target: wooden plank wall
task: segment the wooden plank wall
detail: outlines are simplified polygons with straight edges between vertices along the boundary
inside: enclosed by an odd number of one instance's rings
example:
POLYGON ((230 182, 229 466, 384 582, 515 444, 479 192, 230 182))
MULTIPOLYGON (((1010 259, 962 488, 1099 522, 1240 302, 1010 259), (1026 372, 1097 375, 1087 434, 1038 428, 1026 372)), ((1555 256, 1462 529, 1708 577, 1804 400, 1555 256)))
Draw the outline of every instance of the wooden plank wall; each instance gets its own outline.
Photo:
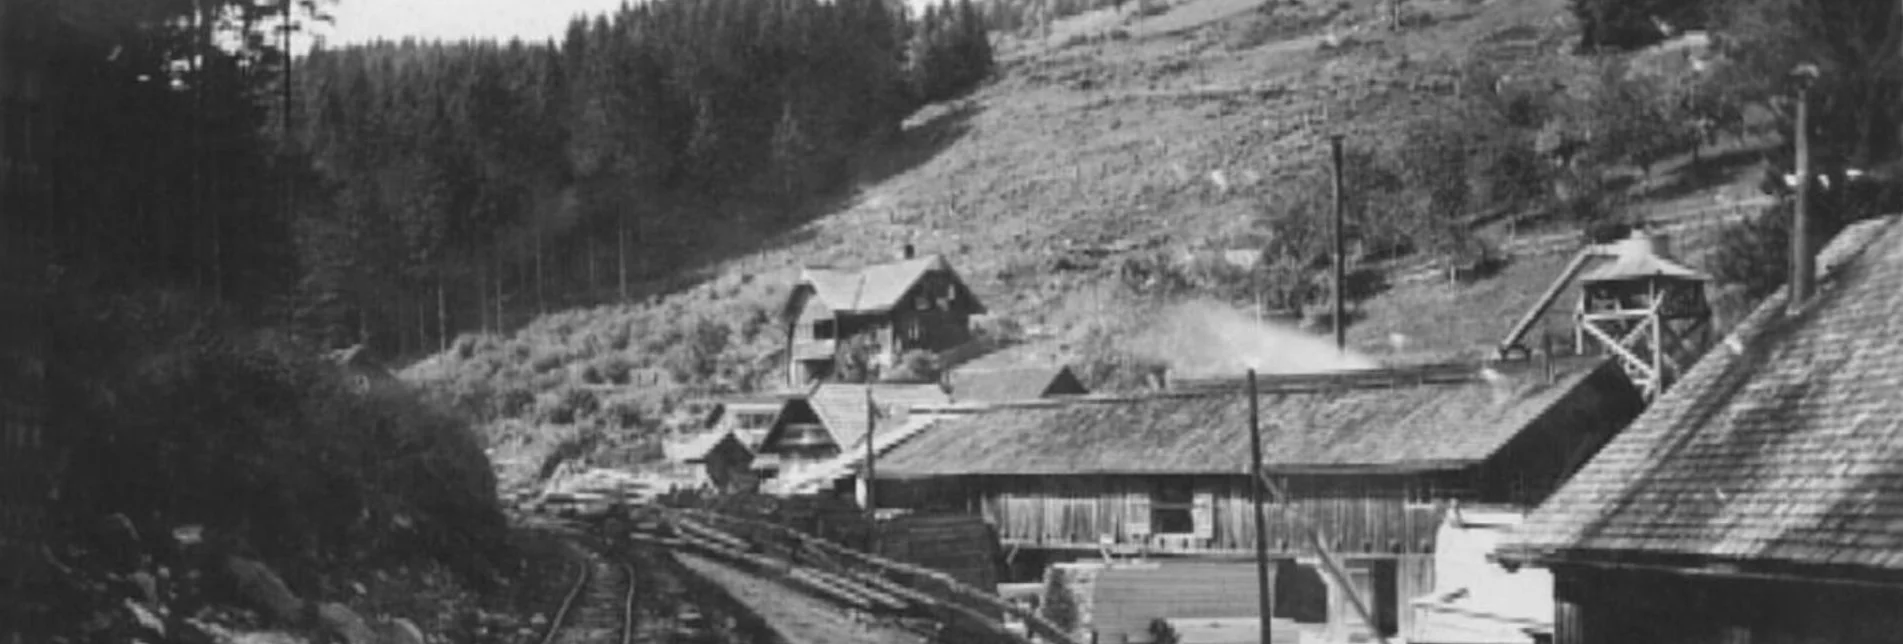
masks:
MULTIPOLYGON (((1405 503, 1401 477, 1359 477, 1350 479, 1297 478, 1289 482, 1291 501, 1266 506, 1271 551, 1280 554, 1308 554, 1306 524, 1322 527, 1332 549, 1347 554, 1411 554, 1431 552, 1434 537, 1444 514, 1442 505, 1405 503)), ((1097 544, 1103 535, 1110 535, 1119 546, 1143 544, 1133 536, 1148 531, 1151 485, 1141 478, 1048 477, 987 480, 980 494, 981 513, 999 529, 1002 540, 1036 544, 1097 544)), ((1196 495, 1211 500, 1212 525, 1206 538, 1171 540, 1165 552, 1252 552, 1254 536, 1253 512, 1245 478, 1234 477, 1225 479, 1199 478, 1195 486, 1196 495)))

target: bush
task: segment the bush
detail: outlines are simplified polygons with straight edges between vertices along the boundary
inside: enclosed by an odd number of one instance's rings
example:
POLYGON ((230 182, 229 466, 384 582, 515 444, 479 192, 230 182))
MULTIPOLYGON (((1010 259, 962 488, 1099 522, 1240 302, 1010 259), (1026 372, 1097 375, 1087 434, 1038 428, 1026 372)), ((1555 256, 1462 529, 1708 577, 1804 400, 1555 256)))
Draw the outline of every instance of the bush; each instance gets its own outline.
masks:
POLYGON ((397 385, 356 394, 340 369, 315 357, 314 348, 282 335, 243 330, 213 307, 189 297, 143 296, 112 302, 71 299, 59 307, 50 373, 57 406, 72 411, 74 426, 89 430, 76 437, 71 507, 153 521, 140 530, 163 530, 193 522, 249 545, 268 560, 292 566, 363 557, 435 556, 467 575, 486 573, 484 556, 502 545, 505 527, 494 496, 494 477, 477 436, 453 415, 397 385))
POLYGON ((494 413, 497 417, 508 418, 517 418, 523 416, 535 403, 535 394, 528 389, 520 386, 509 386, 501 391, 494 400, 494 413))
MULTIPOLYGON (((1764 209, 1757 215, 1720 231, 1718 245, 1710 260, 1712 276, 1720 285, 1739 289, 1747 300, 1756 302, 1788 282, 1790 267, 1790 232, 1794 201, 1783 200, 1764 209)), ((1822 192, 1812 209, 1810 246, 1813 256, 1848 225, 1872 213, 1849 209, 1833 200, 1830 192, 1822 192)))
POLYGON ((894 369, 885 376, 884 380, 890 382, 907 382, 922 383, 937 382, 942 373, 942 367, 938 355, 928 351, 914 350, 907 352, 900 356, 894 369))
POLYGON ((593 416, 601 410, 600 402, 593 391, 581 388, 565 388, 546 399, 542 409, 538 416, 544 422, 560 425, 574 425, 579 419, 593 416))
POLYGON ((530 363, 531 369, 537 374, 545 374, 555 370, 564 365, 565 357, 558 352, 553 351, 536 355, 530 363))

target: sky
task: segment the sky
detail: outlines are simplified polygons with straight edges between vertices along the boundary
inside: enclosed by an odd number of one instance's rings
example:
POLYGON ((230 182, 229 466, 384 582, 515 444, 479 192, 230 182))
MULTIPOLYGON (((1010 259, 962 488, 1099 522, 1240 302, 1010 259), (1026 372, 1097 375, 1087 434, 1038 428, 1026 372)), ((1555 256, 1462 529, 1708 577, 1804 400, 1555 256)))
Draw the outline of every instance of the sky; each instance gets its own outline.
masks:
POLYGON ((449 40, 471 38, 506 40, 511 37, 519 37, 526 41, 559 40, 571 18, 579 14, 597 14, 617 8, 623 0, 340 0, 329 9, 336 18, 334 25, 319 26, 328 46, 339 46, 379 39, 396 40, 407 36, 449 40))

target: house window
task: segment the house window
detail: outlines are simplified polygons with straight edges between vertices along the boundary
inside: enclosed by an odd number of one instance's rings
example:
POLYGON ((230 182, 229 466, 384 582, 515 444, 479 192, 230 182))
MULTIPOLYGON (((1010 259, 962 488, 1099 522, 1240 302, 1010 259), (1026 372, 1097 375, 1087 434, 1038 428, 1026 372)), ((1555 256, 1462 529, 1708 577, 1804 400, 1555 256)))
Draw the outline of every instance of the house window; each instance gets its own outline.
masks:
POLYGON ((833 339, 835 335, 835 323, 831 320, 820 320, 814 322, 812 328, 813 338, 816 340, 824 340, 833 339))
POLYGON ((1152 494, 1150 527, 1152 534, 1164 535, 1171 534, 1191 534, 1195 532, 1194 507, 1194 491, 1192 482, 1187 479, 1160 481, 1152 494))

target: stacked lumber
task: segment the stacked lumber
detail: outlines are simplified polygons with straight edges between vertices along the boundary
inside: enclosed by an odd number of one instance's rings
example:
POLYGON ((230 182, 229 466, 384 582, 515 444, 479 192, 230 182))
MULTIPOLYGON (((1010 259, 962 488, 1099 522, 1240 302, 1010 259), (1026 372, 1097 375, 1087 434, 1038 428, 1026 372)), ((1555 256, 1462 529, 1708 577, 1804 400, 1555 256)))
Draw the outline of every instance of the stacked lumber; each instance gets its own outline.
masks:
POLYGON ((960 583, 978 588, 994 588, 997 582, 996 563, 1000 550, 991 530, 982 517, 967 515, 911 515, 891 521, 880 527, 879 555, 944 572, 960 583))
MULTIPOLYGON (((1181 618, 1159 620, 1155 628, 1157 644, 1256 644, 1260 643, 1259 618, 1181 618)), ((1294 621, 1276 619, 1271 621, 1271 644, 1300 644, 1301 638, 1294 621)))

